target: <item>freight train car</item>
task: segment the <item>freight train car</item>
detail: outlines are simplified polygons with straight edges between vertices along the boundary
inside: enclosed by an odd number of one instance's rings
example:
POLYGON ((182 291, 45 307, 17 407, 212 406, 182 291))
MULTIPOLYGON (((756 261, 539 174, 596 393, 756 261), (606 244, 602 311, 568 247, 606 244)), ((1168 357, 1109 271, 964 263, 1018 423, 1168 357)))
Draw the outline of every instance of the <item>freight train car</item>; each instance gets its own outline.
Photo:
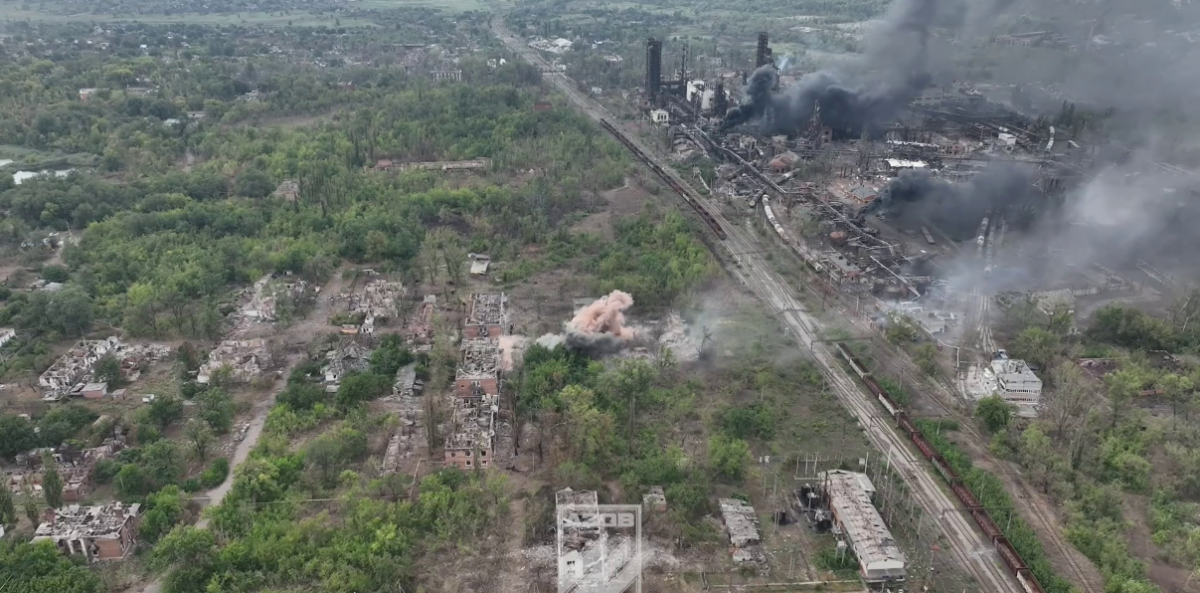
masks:
POLYGON ((902 432, 912 441, 918 450, 934 467, 947 483, 955 496, 972 517, 981 530, 994 545, 1005 564, 1016 578, 1026 593, 1046 593, 1011 543, 995 523, 988 512, 974 495, 951 465, 931 444, 909 416, 879 384, 873 377, 861 360, 854 356, 843 342, 837 342, 835 347, 875 397, 893 418, 902 432))

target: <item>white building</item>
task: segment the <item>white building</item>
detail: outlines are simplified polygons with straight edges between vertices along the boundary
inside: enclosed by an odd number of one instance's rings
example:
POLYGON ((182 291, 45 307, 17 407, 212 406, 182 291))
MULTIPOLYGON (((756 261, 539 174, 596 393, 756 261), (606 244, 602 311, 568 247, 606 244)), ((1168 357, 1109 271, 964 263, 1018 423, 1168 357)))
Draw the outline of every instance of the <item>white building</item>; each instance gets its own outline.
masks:
POLYGON ((991 362, 991 369, 996 381, 996 392, 1009 402, 1021 406, 1032 406, 1039 403, 1042 391, 1042 382, 1023 360, 999 358, 991 362))
POLYGON ((0 328, 0 347, 1 347, 15 337, 16 333, 14 329, 10 328, 0 328))
POLYGON ((653 123, 658 124, 665 125, 669 123, 669 114, 666 110, 656 109, 650 111, 650 118, 653 123))
POLYGON ((821 484, 828 494, 830 507, 837 529, 845 538, 858 559, 861 576, 869 584, 904 580, 906 560, 877 510, 871 502, 871 495, 876 491, 866 474, 835 470, 821 474, 821 484))

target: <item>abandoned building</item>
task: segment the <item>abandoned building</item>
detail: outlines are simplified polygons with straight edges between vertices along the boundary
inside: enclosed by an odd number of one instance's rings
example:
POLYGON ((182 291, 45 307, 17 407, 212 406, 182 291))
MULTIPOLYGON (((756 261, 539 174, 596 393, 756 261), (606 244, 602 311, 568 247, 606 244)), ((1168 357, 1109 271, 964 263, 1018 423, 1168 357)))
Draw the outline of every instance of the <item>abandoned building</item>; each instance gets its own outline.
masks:
POLYGON ((873 584, 903 580, 905 576, 905 558, 881 516, 870 500, 875 490, 866 474, 836 470, 832 470, 820 475, 819 489, 824 491, 833 520, 848 542, 858 560, 861 575, 866 582, 873 584))
POLYGON ((663 486, 649 486, 649 491, 643 497, 643 508, 648 511, 659 512, 665 512, 667 509, 667 502, 663 486))
POLYGON ((759 521, 752 506, 742 500, 729 498, 724 498, 719 500, 722 521, 731 544, 737 548, 741 548, 761 543, 761 537, 759 531, 759 521))
POLYGON ((39 386, 46 391, 48 396, 61 395, 89 376, 95 363, 102 357, 118 347, 120 343, 117 337, 113 336, 103 340, 81 340, 77 342, 39 377, 39 386))
POLYGON ((461 357, 455 379, 455 394, 462 398, 473 398, 498 395, 500 390, 501 355, 498 340, 490 338, 463 339, 461 350, 461 357))
POLYGON ((477 294, 471 294, 468 313, 464 325, 464 337, 469 338, 489 337, 496 338, 504 334, 507 323, 507 297, 504 293, 496 294, 477 294))
POLYGON ((214 373, 225 367, 230 369, 230 379, 243 383, 248 382, 271 366, 272 359, 267 342, 263 339, 252 339, 248 340, 224 340, 210 353, 208 359, 199 369, 196 381, 202 385, 210 382, 214 373))
POLYGON ((343 333, 352 333, 373 334, 377 325, 384 323, 398 316, 398 301, 404 293, 402 283, 384 280, 373 270, 364 270, 366 280, 356 289, 360 281, 356 280, 350 291, 338 295, 338 299, 344 301, 348 313, 361 316, 362 321, 353 332, 343 330, 343 333))
POLYGON ((279 198, 289 202, 294 202, 298 199, 300 192, 299 184, 293 180, 284 180, 273 193, 273 197, 279 198))
POLYGON ((492 465, 495 454, 495 422, 498 409, 494 404, 459 399, 455 401, 453 415, 453 428, 444 445, 444 459, 447 466, 455 466, 462 470, 484 469, 492 465))
POLYGON ((359 338, 342 338, 336 347, 327 354, 327 363, 322 370, 327 390, 335 391, 345 375, 354 372, 366 372, 370 367, 370 359, 372 351, 366 340, 359 338))
POLYGON ((1036 406, 1040 401, 1042 389, 1042 381, 1034 372, 1025 361, 1005 358, 997 358, 991 362, 991 369, 996 379, 997 393, 1007 401, 1020 406, 1036 406))
POLYGON ((409 319, 408 325, 405 331, 405 336, 409 341, 417 343, 429 343, 433 337, 433 315, 436 309, 437 300, 436 295, 426 295, 423 300, 416 314, 409 319))
POLYGON ((615 529, 614 513, 600 513, 597 491, 577 491, 567 488, 556 493, 556 542, 558 565, 557 575, 559 592, 583 589, 619 591, 627 590, 641 568, 640 562, 631 562, 639 551, 635 531, 615 529))
POLYGON ((487 273, 490 263, 490 256, 482 254, 469 253, 468 255, 470 262, 470 275, 484 275, 487 273))
POLYGON ((135 545, 138 526, 140 505, 135 503, 127 507, 118 502, 111 505, 89 506, 70 505, 60 509, 47 509, 32 541, 53 541, 60 551, 68 555, 81 555, 89 562, 123 559, 131 553, 135 545))

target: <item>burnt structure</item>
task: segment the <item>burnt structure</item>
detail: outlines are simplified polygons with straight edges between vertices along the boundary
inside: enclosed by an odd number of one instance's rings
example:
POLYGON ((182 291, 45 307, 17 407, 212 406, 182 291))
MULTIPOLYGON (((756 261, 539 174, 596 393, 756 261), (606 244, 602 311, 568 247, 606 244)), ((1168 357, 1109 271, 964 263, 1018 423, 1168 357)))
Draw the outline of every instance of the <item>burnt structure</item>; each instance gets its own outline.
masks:
POLYGON ((662 76, 661 72, 662 62, 662 42, 653 38, 649 38, 646 45, 646 68, 645 91, 647 99, 650 104, 656 104, 661 88, 662 76))
POLYGON ((755 69, 769 64, 773 64, 773 57, 771 48, 769 46, 769 38, 767 32, 759 32, 758 37, 756 51, 755 69))

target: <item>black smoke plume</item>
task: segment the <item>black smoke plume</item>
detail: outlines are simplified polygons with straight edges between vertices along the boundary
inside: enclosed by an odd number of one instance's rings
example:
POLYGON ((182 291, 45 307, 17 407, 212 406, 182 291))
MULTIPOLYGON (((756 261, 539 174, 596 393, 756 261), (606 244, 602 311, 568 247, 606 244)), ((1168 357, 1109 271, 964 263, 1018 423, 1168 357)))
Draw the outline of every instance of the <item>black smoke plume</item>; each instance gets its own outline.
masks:
POLYGON ((927 171, 908 171, 893 179, 877 198, 866 207, 862 215, 880 212, 901 222, 935 225, 953 240, 962 241, 973 238, 982 220, 989 211, 997 213, 1006 210, 1026 209, 1040 192, 1034 184, 1036 174, 1030 169, 1011 166, 996 166, 981 172, 965 183, 952 183, 936 178, 927 171))
POLYGON ((966 3, 962 0, 897 0, 890 9, 882 25, 871 31, 861 70, 852 73, 823 70, 803 76, 797 84, 779 93, 770 92, 777 74, 770 65, 757 69, 746 83, 741 104, 728 112, 721 125, 721 130, 758 120, 767 133, 790 133, 800 131, 812 118, 815 108, 819 105, 821 122, 838 131, 856 133, 866 126, 894 119, 907 104, 933 80, 928 72, 930 31, 935 26, 959 27, 989 19, 1010 4, 1012 0, 966 3))

